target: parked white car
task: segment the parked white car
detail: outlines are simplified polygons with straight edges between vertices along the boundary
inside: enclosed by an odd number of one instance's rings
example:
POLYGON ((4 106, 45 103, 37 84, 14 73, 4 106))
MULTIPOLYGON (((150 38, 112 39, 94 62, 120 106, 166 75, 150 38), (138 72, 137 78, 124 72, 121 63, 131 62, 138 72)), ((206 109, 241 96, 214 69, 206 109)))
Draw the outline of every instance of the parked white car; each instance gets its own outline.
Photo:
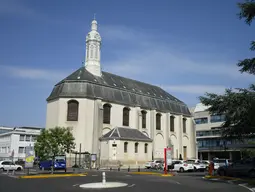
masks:
POLYGON ((176 171, 182 172, 187 171, 193 171, 194 169, 193 163, 192 165, 191 163, 181 160, 174 160, 172 161, 173 169, 171 170, 176 171))
POLYGON ((156 168, 158 166, 160 166, 158 165, 164 162, 160 160, 152 160, 154 161, 150 161, 145 164, 145 168, 149 169, 152 168, 156 168))
POLYGON ((227 164, 232 164, 232 161, 228 159, 223 159, 215 158, 214 160, 213 158, 214 168, 216 171, 219 167, 224 166, 227 164))
POLYGON ((4 171, 9 170, 15 170, 19 171, 23 170, 23 167, 19 165, 17 165, 13 163, 10 161, 0 161, 0 170, 4 171))
POLYGON ((205 171, 206 169, 206 164, 205 164, 201 162, 199 161, 201 160, 195 159, 190 159, 185 162, 192 164, 193 164, 194 167, 194 171, 205 171))

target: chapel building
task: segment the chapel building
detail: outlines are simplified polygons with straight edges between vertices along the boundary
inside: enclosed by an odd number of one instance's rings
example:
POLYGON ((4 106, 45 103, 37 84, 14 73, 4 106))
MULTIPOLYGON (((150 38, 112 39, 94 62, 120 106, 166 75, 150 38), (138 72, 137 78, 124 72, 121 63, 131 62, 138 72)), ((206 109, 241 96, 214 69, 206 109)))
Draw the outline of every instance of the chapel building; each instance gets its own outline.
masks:
POLYGON ((52 128, 56 126, 72 127, 76 145, 76 152, 81 144, 81 151, 86 151, 97 156, 97 163, 102 167, 107 166, 114 162, 121 162, 122 165, 141 165, 153 159, 164 159, 164 147, 172 147, 172 159, 178 159, 181 155, 183 159, 196 158, 196 145, 195 130, 192 116, 186 104, 159 87, 131 79, 106 72, 101 70, 101 44, 102 40, 97 28, 97 21, 93 20, 91 24, 91 30, 86 37, 86 50, 85 65, 81 67, 64 79, 55 85, 50 95, 47 99, 47 107, 46 128, 52 128))

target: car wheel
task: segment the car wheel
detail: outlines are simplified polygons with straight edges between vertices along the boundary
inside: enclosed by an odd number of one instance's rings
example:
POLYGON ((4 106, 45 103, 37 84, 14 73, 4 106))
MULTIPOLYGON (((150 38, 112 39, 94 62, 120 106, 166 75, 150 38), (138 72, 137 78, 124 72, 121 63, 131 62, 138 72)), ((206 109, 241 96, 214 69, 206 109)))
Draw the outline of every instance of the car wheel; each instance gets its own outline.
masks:
POLYGON ((255 178, 255 170, 251 170, 249 173, 249 177, 251 178, 255 178))
POLYGON ((21 168, 19 167, 15 170, 20 171, 21 171, 21 168))
POLYGON ((184 172, 184 168, 181 167, 179 170, 180 172, 184 172))

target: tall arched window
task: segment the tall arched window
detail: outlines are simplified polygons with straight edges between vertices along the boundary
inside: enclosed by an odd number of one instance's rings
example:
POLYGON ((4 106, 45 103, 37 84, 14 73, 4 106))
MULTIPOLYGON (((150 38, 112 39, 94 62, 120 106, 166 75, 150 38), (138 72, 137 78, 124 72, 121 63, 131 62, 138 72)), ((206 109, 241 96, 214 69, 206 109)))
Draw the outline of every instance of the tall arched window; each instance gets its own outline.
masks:
POLYGON ((145 143, 144 148, 144 153, 147 153, 148 151, 148 145, 149 144, 145 143))
POLYGON ((156 130, 161 130, 161 115, 162 114, 158 113, 156 115, 156 130))
POLYGON ((78 121, 78 116, 79 106, 79 102, 75 100, 71 100, 67 102, 67 121, 78 121))
POLYGON ((146 128, 146 116, 147 112, 144 110, 141 111, 142 117, 142 128, 146 128))
POLYGON ((186 123, 187 119, 185 118, 184 117, 182 121, 183 123, 183 133, 186 133, 186 123))
POLYGON ((138 153, 138 145, 140 144, 136 143, 135 144, 135 153, 138 153))
POLYGON ((175 122, 175 117, 174 116, 170 116, 170 131, 173 132, 175 131, 174 125, 175 127, 175 123, 174 120, 175 122))
POLYGON ((125 142, 124 145, 124 153, 127 153, 128 151, 128 142, 125 142))
POLYGON ((123 126, 129 126, 129 115, 130 109, 128 107, 124 107, 123 110, 123 126))
POLYGON ((103 107, 103 123, 108 124, 110 124, 111 114, 111 105, 109 104, 104 104, 103 107))

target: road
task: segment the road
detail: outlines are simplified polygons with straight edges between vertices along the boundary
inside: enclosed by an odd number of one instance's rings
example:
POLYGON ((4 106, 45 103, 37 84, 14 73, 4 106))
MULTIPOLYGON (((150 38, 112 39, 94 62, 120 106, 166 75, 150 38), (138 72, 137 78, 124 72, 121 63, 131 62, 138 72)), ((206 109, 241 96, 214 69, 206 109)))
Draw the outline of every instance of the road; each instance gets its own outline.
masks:
MULTIPOLYGON (((151 192, 155 192, 165 190, 169 190, 172 192, 188 191, 191 192, 211 192, 215 191, 220 192, 248 192, 248 190, 239 186, 224 183, 214 182, 207 181, 202 179, 199 175, 195 176, 187 175, 183 175, 179 174, 178 176, 170 177, 165 177, 146 175, 134 175, 126 173, 120 172, 106 172, 106 181, 117 181, 127 183, 129 186, 121 188, 105 189, 100 189, 102 190, 112 192, 116 191, 127 192, 135 191, 139 192, 144 191, 151 192)), ((37 179, 22 179, 12 178, 5 175, 0 175, 0 191, 7 192, 28 192, 32 191, 41 192, 69 192, 94 191, 91 189, 81 189, 78 185, 93 182, 100 182, 102 179, 101 172, 89 172, 88 176, 82 177, 71 177, 59 178, 37 179)))

